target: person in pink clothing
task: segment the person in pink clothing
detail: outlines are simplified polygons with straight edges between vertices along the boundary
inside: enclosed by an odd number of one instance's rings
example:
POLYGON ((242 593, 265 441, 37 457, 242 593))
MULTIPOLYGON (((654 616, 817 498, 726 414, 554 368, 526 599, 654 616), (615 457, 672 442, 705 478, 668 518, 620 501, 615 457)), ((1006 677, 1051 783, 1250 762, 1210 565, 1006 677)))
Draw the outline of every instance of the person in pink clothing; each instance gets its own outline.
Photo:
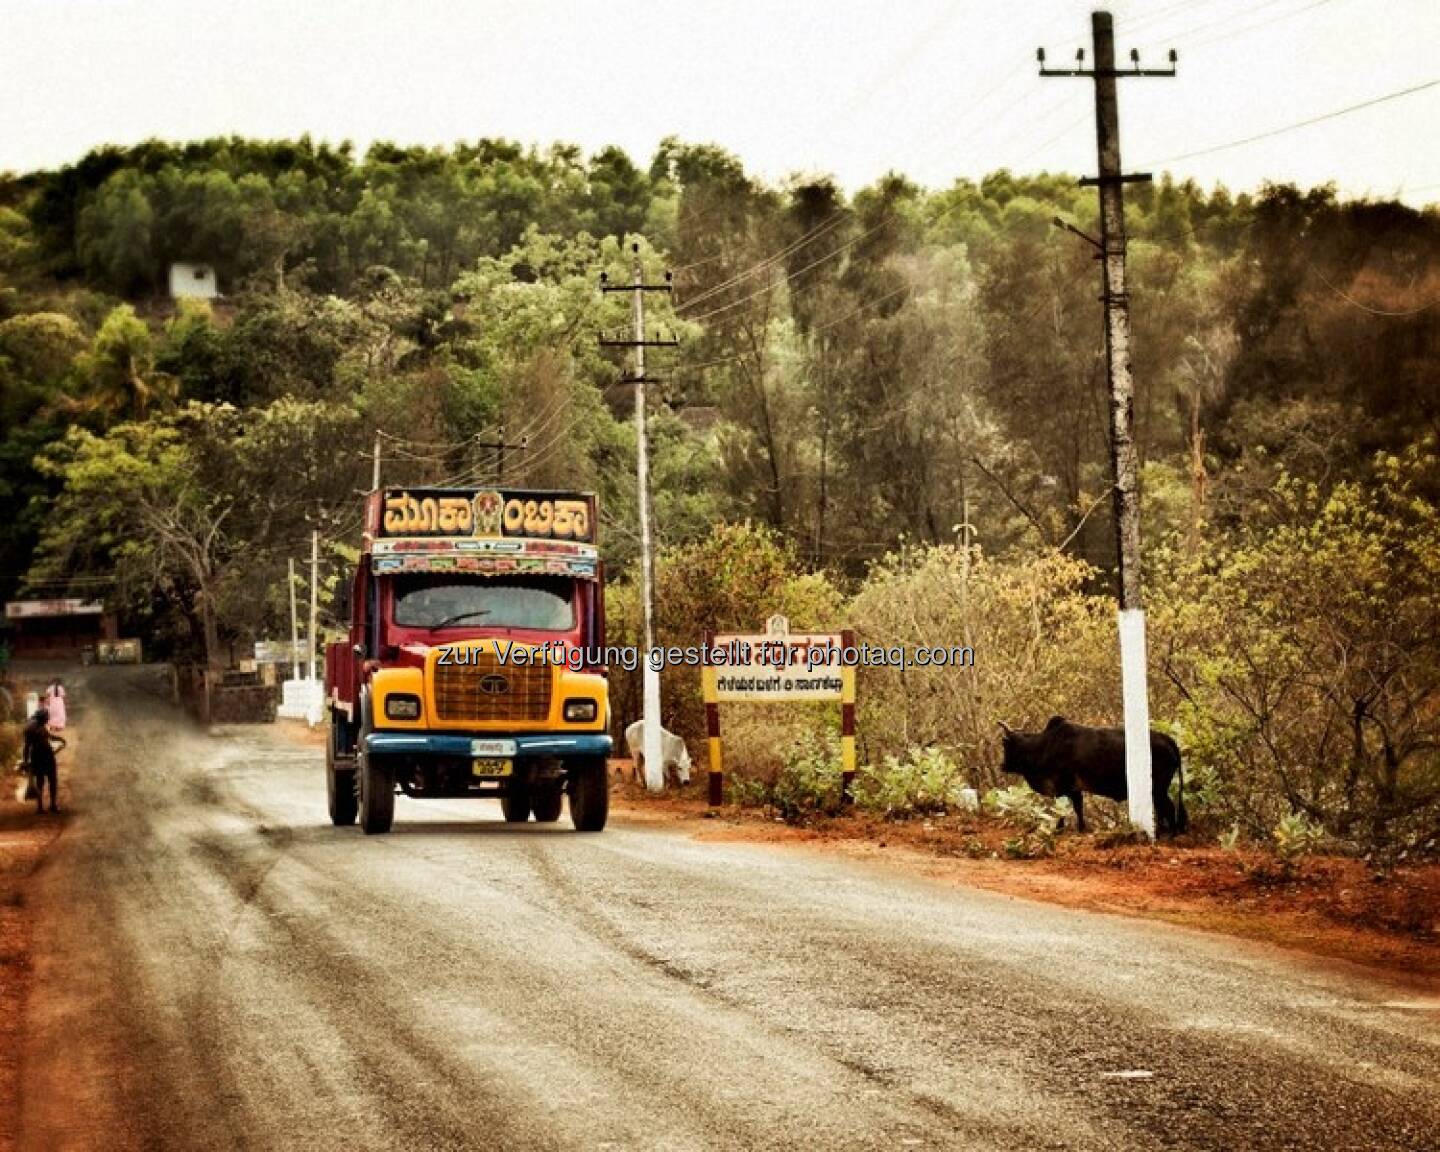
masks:
POLYGON ((58 733, 63 731, 66 726, 66 718, 65 691, 61 680, 57 677, 47 688, 44 694, 44 706, 49 713, 48 726, 50 731, 58 733))

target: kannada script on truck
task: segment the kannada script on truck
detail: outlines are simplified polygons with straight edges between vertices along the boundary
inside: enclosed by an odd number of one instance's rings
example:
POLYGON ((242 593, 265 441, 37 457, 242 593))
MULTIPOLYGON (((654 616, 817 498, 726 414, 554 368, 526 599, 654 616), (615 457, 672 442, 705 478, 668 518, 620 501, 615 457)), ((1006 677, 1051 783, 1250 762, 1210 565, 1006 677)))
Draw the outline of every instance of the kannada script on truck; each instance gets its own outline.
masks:
POLYGON ((597 504, 593 494, 510 490, 404 489, 369 494, 359 564, 337 597, 337 614, 349 620, 349 638, 326 646, 326 689, 331 725, 325 765, 330 817, 336 826, 359 822, 366 833, 385 833, 392 825, 396 790, 414 799, 498 796, 508 822, 556 821, 568 793, 571 819, 577 831, 603 830, 608 812, 609 705, 605 667, 603 568, 597 544, 597 504))

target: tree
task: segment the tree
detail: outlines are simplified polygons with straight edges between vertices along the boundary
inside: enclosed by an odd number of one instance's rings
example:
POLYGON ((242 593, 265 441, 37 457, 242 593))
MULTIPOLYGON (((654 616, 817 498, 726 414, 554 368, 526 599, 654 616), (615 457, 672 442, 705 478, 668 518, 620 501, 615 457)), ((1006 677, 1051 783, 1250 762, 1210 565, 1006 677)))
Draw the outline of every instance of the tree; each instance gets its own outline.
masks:
POLYGON ((154 287, 159 281, 159 266, 153 249, 155 213, 149 197, 151 182, 135 170, 121 169, 103 185, 92 202, 80 211, 76 239, 77 250, 82 267, 98 281, 123 293, 139 292, 154 287))
POLYGON ((52 583, 87 574, 114 574, 120 597, 144 612, 157 592, 189 623, 196 649, 211 668, 223 664, 222 636, 254 631, 265 623, 266 598, 256 593, 278 580, 285 556, 303 548, 311 529, 353 522, 354 490, 362 481, 364 465, 350 449, 355 415, 326 405, 285 400, 257 410, 193 402, 166 416, 117 424, 101 436, 76 426, 40 460, 42 470, 60 485, 30 578, 52 583))
POLYGON ((1302 813, 1337 836, 1367 846, 1417 846, 1440 833, 1440 509, 1428 495, 1440 479, 1440 462, 1428 446, 1377 458, 1367 479, 1343 481, 1327 493, 1313 484, 1282 478, 1275 487, 1268 515, 1260 516, 1234 541, 1190 563, 1158 594, 1155 613, 1156 649, 1175 692, 1191 760, 1219 815, 1264 836, 1288 813, 1302 813))
POLYGON ((73 402, 77 410, 98 415, 106 424, 128 418, 143 419, 153 411, 163 410, 177 400, 179 395, 178 380, 156 368, 154 342, 148 328, 129 304, 119 306, 107 316, 95 337, 90 350, 78 361, 78 375, 83 391, 73 402))

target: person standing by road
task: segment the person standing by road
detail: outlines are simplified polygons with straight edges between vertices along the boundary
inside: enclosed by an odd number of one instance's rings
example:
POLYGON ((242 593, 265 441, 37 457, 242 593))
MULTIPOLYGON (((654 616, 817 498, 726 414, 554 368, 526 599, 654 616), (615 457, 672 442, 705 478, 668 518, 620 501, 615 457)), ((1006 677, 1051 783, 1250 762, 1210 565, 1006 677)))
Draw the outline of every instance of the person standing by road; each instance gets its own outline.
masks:
POLYGON ((66 695, 62 680, 57 677, 46 688, 43 699, 44 706, 49 714, 49 730, 57 734, 63 732, 67 724, 66 695))
POLYGON ((44 812, 44 786, 48 780, 50 792, 50 803, 49 810, 53 813, 58 811, 58 777, 56 752, 66 746, 66 742, 62 737, 52 734, 49 727, 50 716, 46 708, 40 707, 24 727, 23 762, 33 779, 36 796, 37 812, 44 812))

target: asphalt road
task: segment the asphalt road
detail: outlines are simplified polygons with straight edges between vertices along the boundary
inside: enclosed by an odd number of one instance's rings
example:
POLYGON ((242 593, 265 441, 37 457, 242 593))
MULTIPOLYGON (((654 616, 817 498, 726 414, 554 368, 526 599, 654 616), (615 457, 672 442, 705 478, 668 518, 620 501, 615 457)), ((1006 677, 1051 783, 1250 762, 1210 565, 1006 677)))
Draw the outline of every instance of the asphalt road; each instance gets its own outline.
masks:
POLYGON ((23 1149, 412 1149, 1093 1148, 1320 1149, 1440 1148, 1440 1019, 1434 1008, 1380 984, 1220 937, 943 886, 811 852, 708 842, 618 822, 598 837, 573 834, 567 824, 506 828, 494 803, 398 803, 396 832, 376 839, 327 824, 320 753, 259 728, 206 735, 176 719, 140 671, 103 670, 73 680, 78 747, 65 762, 73 821, 27 896, 39 912, 21 1120, 23 1149))

